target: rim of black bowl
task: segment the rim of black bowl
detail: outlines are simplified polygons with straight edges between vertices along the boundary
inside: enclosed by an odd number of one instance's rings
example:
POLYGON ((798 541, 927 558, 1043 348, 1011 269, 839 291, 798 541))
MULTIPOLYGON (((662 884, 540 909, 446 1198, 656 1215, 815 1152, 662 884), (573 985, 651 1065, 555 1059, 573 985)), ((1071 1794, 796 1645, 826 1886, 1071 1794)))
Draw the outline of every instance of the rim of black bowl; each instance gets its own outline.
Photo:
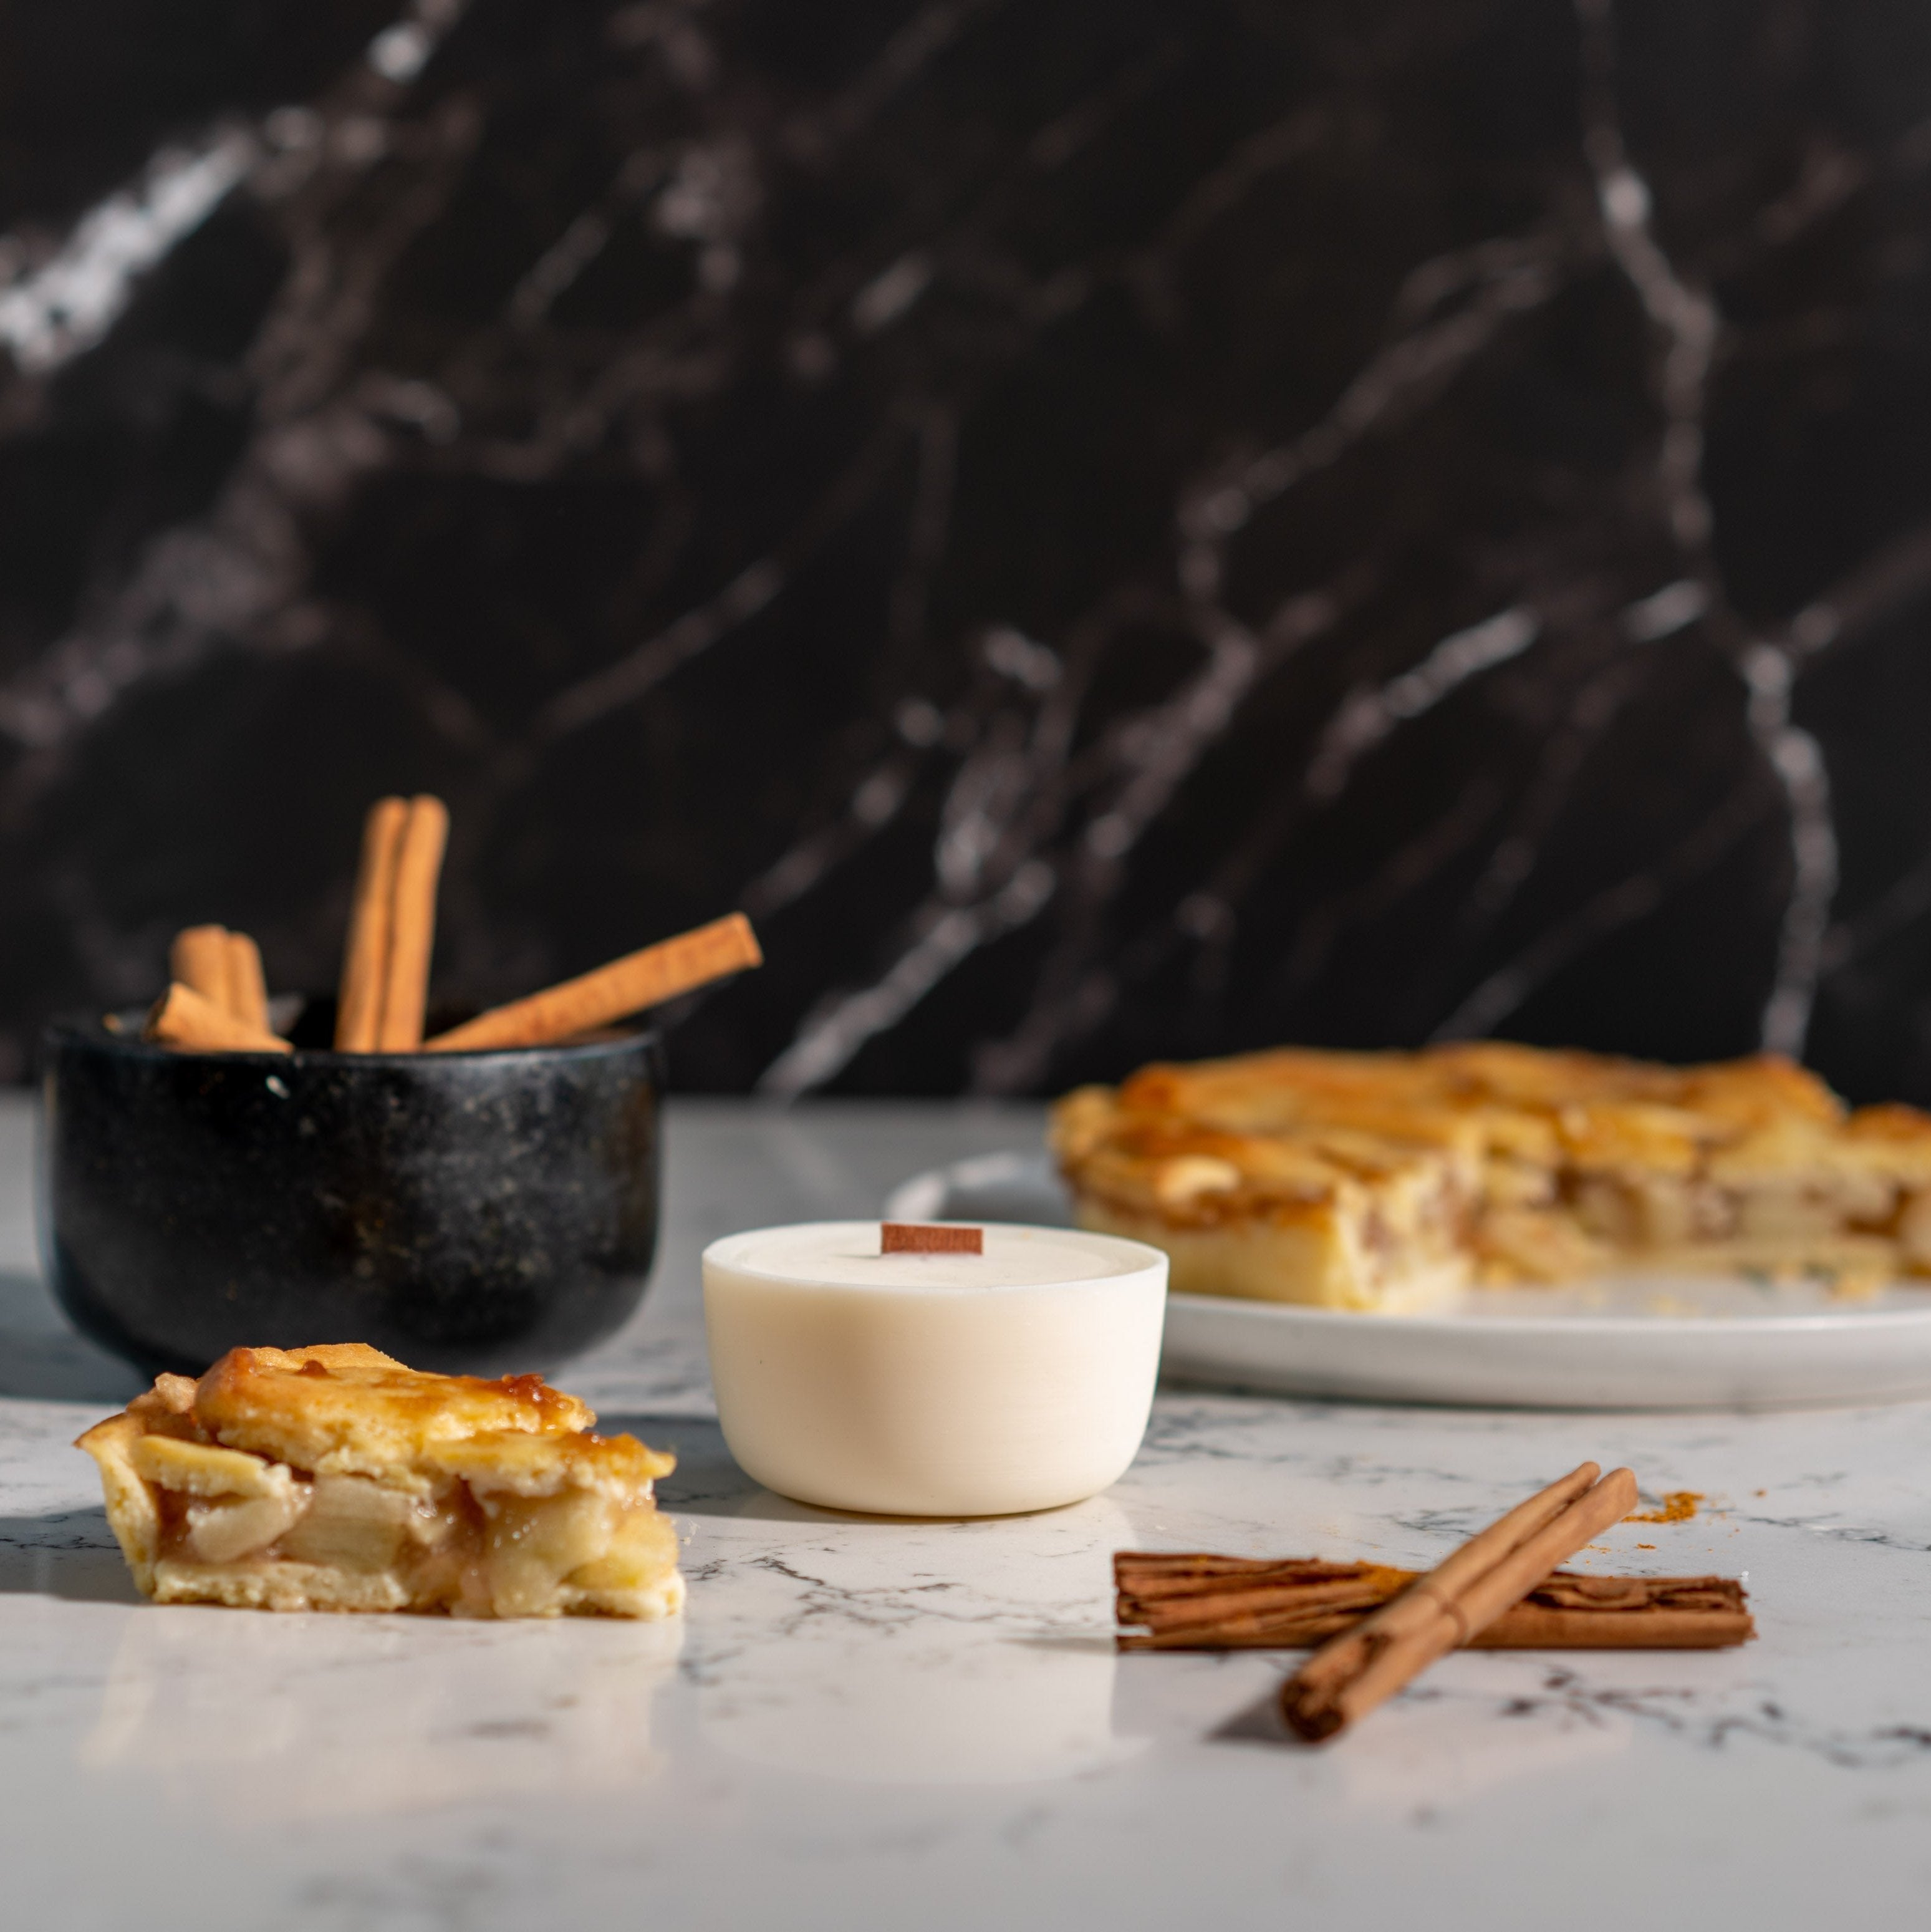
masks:
POLYGON ((184 1049, 143 1040, 139 1034, 148 1008, 120 1009, 111 1015, 71 1015, 55 1018, 43 1027, 43 1040, 49 1047, 64 1039, 177 1063, 202 1061, 217 1065, 283 1066, 294 1064, 367 1066, 391 1065, 419 1067, 427 1062, 465 1063, 565 1055, 574 1058, 613 1054, 661 1040, 660 1031, 653 1024, 618 1024, 614 1036, 525 1046, 451 1049, 430 1052, 421 1049, 348 1052, 330 1048, 294 1048, 289 1053, 246 1049, 208 1051, 184 1049), (109 1018, 121 1023, 110 1028, 109 1018))

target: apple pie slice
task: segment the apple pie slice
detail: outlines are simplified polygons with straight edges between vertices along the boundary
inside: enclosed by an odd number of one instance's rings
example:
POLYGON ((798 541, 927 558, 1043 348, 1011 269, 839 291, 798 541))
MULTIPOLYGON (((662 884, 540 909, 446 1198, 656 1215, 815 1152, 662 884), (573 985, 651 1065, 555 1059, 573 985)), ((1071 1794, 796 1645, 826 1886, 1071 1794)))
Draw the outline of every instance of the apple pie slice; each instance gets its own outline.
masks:
POLYGON ((1083 1088, 1055 1107, 1051 1138, 1082 1226, 1147 1240, 1170 1253, 1175 1289, 1389 1312, 1413 1312, 1451 1298, 1462 1282, 1552 1282, 1616 1269, 1740 1273, 1778 1280, 1808 1276, 1852 1293, 1900 1275, 1931 1275, 1931 1116, 1900 1105, 1850 1110, 1813 1074, 1774 1055, 1687 1068, 1486 1041, 1384 1054, 1284 1049, 1189 1066, 1150 1066, 1116 1088, 1083 1088))
POLYGON ((409 1611, 491 1618, 590 1613, 655 1619, 676 1613, 685 1594, 673 1526, 655 1507, 652 1484, 674 1462, 628 1435, 604 1438, 589 1432, 595 1415, 581 1401, 526 1375, 493 1381, 416 1372, 366 1345, 232 1349, 198 1381, 172 1374, 78 1440, 100 1468, 109 1522, 142 1592, 158 1602, 205 1601, 277 1610, 409 1611))

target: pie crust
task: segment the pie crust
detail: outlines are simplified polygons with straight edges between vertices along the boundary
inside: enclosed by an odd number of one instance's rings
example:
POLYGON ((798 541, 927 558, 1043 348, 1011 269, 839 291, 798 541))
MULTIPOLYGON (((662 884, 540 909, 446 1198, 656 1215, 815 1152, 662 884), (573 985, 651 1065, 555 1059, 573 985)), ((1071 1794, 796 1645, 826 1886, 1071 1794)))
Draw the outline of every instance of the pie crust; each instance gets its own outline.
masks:
POLYGON ((416 1372, 366 1345, 233 1349, 198 1381, 172 1374, 78 1439, 100 1468, 109 1522, 142 1592, 158 1602, 205 1601, 278 1610, 409 1611, 491 1618, 592 1613, 654 1619, 676 1614, 684 1599, 675 1529, 653 1502, 653 1483, 674 1461, 627 1435, 598 1437, 588 1406, 529 1375, 490 1381, 416 1372))
POLYGON ((1686 1068, 1497 1042, 1473 1042, 1398 1054, 1285 1049, 1189 1066, 1153 1065, 1116 1088, 1082 1088, 1055 1106, 1051 1140, 1083 1226, 1145 1240, 1168 1251, 1176 1290, 1393 1313, 1441 1306, 1468 1283, 1554 1282, 1620 1267, 1825 1278, 1844 1293, 1868 1289, 1899 1275, 1931 1274, 1931 1117, 1899 1105, 1850 1110, 1808 1071, 1772 1055, 1686 1068))

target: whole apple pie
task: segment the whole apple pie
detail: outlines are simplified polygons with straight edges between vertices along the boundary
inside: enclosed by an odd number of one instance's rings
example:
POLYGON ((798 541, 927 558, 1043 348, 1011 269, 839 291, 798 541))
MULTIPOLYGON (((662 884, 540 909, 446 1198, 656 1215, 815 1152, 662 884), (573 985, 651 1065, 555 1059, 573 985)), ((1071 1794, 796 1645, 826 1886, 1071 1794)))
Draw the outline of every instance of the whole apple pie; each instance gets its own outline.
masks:
POLYGON ((675 1529, 655 1505, 652 1482, 674 1462, 631 1436, 591 1434, 592 1410, 532 1375, 490 1380, 415 1372, 370 1346, 232 1349, 199 1380, 164 1373, 148 1392, 79 1438, 101 1470, 109 1520, 141 1591, 159 1602, 205 1601, 278 1610, 414 1611, 486 1618, 593 1614, 652 1618, 674 1615, 683 1601, 675 1529))
POLYGON ((1175 1289, 1393 1313, 1440 1306, 1468 1283, 1548 1283, 1613 1270, 1723 1271, 1778 1279, 1812 1276, 1852 1293, 1901 1275, 1931 1274, 1931 1117, 1900 1105, 1850 1110, 1813 1074, 1774 1056, 1684 1068, 1488 1041, 1387 1054, 1285 1049, 1192 1065, 1152 1065, 1116 1088, 1082 1088, 1056 1106, 1051 1139, 1082 1226, 1139 1238, 1167 1250, 1175 1289))

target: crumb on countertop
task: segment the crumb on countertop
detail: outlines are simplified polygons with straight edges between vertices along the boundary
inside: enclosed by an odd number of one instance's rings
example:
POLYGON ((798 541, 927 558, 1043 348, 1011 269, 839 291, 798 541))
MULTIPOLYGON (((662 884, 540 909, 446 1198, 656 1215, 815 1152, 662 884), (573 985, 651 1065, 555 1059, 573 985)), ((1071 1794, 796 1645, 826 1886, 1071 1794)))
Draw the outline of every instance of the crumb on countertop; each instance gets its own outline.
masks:
POLYGON ((1696 1516, 1699 1505, 1705 1500, 1703 1492, 1678 1490, 1664 1493, 1660 1508, 1634 1513, 1624 1520, 1632 1522, 1672 1523, 1690 1520, 1696 1516))

